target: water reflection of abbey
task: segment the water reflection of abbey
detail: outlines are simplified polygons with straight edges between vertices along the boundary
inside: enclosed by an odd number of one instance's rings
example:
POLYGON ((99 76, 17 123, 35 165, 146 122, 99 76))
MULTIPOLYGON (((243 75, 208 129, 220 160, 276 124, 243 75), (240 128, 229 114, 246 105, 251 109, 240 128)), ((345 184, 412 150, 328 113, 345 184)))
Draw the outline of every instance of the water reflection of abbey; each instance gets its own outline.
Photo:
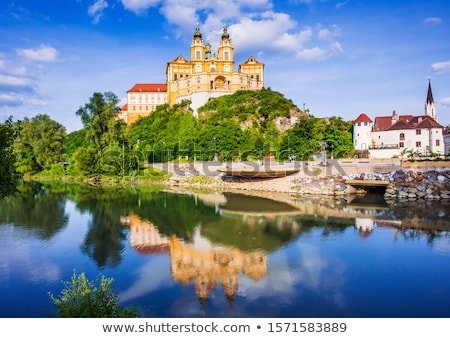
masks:
POLYGON ((198 227, 187 242, 175 236, 165 236, 160 234, 157 226, 135 214, 122 217, 122 223, 130 227, 130 244, 138 252, 144 254, 169 254, 171 275, 175 282, 185 285, 193 284, 202 307, 214 289, 221 285, 226 298, 231 302, 237 294, 239 283, 239 275, 244 275, 257 282, 268 274, 267 254, 273 251, 314 228, 321 229, 324 237, 333 231, 342 231, 353 228, 363 239, 371 236, 375 229, 388 229, 392 231, 394 239, 399 237, 412 238, 419 236, 426 236, 431 240, 441 235, 446 237, 450 229, 450 209, 448 204, 431 205, 427 202, 418 202, 414 208, 397 205, 360 203, 356 200, 345 203, 335 200, 303 200, 284 194, 273 196, 269 194, 255 193, 251 196, 239 194, 202 194, 196 193, 194 197, 215 210, 221 218, 232 219, 227 224, 227 231, 239 232, 243 228, 250 233, 240 235, 241 244, 246 238, 251 238, 250 242, 256 244, 251 249, 238 249, 230 244, 219 246, 211 243, 224 243, 223 233, 202 228, 202 233, 206 231, 208 238, 202 236, 198 227))
POLYGON ((218 285, 222 286, 226 298, 229 302, 233 301, 237 293, 239 284, 238 277, 241 272, 252 280, 258 281, 267 274, 266 253, 260 250, 245 252, 235 248, 226 248, 213 245, 200 236, 198 232, 194 234, 192 243, 185 243, 175 236, 167 237, 160 234, 157 227, 150 222, 134 214, 121 218, 121 222, 129 226, 130 230, 130 244, 138 252, 144 254, 154 254, 161 253, 170 254, 170 269, 172 278, 177 282, 186 285, 193 283, 200 303, 203 307, 210 294, 218 285))

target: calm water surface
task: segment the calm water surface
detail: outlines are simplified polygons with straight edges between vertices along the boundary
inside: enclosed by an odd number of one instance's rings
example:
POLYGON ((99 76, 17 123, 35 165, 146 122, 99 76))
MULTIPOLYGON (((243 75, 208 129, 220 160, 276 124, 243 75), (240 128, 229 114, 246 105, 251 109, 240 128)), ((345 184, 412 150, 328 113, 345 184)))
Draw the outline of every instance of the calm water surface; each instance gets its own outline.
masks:
POLYGON ((450 204, 443 202, 408 202, 388 204, 376 196, 336 201, 316 199, 303 199, 285 194, 257 194, 251 196, 228 192, 165 191, 160 188, 94 187, 79 185, 46 185, 36 183, 23 185, 15 195, 0 201, 0 317, 54 317, 56 312, 48 293, 59 294, 63 287, 62 280, 69 280, 74 272, 85 272, 90 280, 102 274, 115 279, 115 288, 124 306, 137 305, 143 317, 450 317, 450 204))

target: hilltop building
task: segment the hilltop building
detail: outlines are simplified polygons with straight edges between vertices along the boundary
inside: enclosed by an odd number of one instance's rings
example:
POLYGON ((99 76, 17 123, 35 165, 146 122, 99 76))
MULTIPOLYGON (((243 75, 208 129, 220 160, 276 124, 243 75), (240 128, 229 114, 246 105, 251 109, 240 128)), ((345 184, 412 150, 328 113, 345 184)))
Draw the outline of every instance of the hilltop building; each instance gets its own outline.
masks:
POLYGON ((213 51, 211 44, 204 41, 200 29, 197 24, 190 47, 190 61, 181 55, 168 62, 166 68, 166 84, 137 84, 127 92, 127 104, 122 107, 120 117, 126 121, 128 125, 136 121, 139 117, 143 117, 152 113, 157 105, 167 103, 171 106, 184 100, 190 100, 194 115, 197 116, 197 109, 204 104, 211 98, 232 94, 239 90, 261 90, 264 86, 264 64, 258 61, 252 56, 239 66, 237 72, 235 71, 234 48, 227 28, 224 25, 217 52, 213 51))
POLYGON ((360 151, 369 151, 369 157, 376 158, 387 158, 398 157, 406 150, 410 150, 425 155, 432 153, 441 154, 445 153, 444 145, 443 126, 437 122, 436 107, 432 93, 430 81, 428 82, 428 91, 425 106, 425 114, 417 116, 409 115, 399 115, 394 110, 391 116, 376 116, 374 121, 365 114, 360 114, 354 122, 354 133, 353 137, 355 150, 360 151))

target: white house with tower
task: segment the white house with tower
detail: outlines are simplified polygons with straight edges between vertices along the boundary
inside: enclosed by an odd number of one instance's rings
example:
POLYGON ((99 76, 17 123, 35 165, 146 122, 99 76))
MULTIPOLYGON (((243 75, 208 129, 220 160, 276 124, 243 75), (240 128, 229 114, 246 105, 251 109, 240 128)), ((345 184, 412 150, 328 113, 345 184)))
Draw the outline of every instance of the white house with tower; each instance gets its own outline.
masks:
POLYGON ((432 93, 430 81, 428 82, 428 91, 425 106, 425 114, 417 116, 411 115, 400 115, 395 111, 389 116, 378 116, 373 120, 365 114, 360 114, 354 122, 353 137, 353 141, 355 150, 364 151, 368 150, 369 157, 374 158, 388 158, 397 157, 406 151, 410 150, 425 155, 436 154, 445 155, 444 132, 444 127, 437 122, 436 107, 432 93))

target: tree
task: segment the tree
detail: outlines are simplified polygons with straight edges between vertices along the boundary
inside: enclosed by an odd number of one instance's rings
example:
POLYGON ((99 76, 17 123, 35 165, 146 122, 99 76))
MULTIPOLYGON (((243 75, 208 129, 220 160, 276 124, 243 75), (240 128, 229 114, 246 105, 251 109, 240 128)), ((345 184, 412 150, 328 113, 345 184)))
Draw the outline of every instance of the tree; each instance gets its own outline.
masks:
POLYGON ((341 117, 330 117, 325 126, 323 141, 327 143, 327 149, 335 158, 339 158, 346 157, 353 153, 354 149, 352 131, 353 123, 344 121, 341 117))
POLYGON ((79 148, 74 155, 76 165, 90 170, 84 170, 85 173, 92 174, 103 173, 103 162, 107 156, 109 162, 110 147, 124 143, 124 135, 126 124, 121 120, 116 118, 119 111, 118 105, 119 101, 116 95, 111 92, 100 93, 95 92, 88 103, 78 109, 76 115, 80 116, 86 132, 86 137, 89 141, 89 146, 79 148), (89 153, 89 156, 83 156, 83 152, 89 153), (83 162, 77 164, 77 160, 83 162))
POLYGON ((15 160, 15 156, 13 152, 13 144, 15 137, 15 133, 14 126, 12 121, 12 117, 10 117, 2 124, 0 124, 0 191, 0 196, 6 195, 11 189, 14 185, 15 181, 19 178, 14 166, 15 160))
POLYGON ((53 120, 48 115, 40 114, 30 119, 26 118, 22 121, 18 122, 19 133, 14 146, 17 159, 16 166, 20 172, 24 173, 29 172, 38 171, 64 160, 64 148, 63 144, 66 137, 66 131, 64 126, 53 120))
POLYGON ((110 92, 101 93, 95 92, 88 103, 78 109, 76 115, 80 116, 83 124, 86 129, 86 135, 92 146, 95 149, 100 153, 107 147, 113 143, 122 141, 125 125, 123 121, 117 118, 119 110, 118 105, 119 101, 117 97, 114 93, 110 92))
POLYGON ((65 287, 57 298, 52 293, 48 293, 58 311, 58 316, 64 318, 134 318, 139 317, 139 311, 135 308, 125 308, 119 305, 119 298, 113 288, 114 282, 114 278, 106 278, 103 274, 94 281, 89 281, 84 273, 78 275, 74 272, 70 281, 63 281, 65 287))
POLYGON ((76 131, 74 131, 68 134, 65 140, 64 145, 65 152, 68 158, 69 159, 70 159, 77 149, 81 147, 86 147, 90 144, 86 138, 86 128, 85 130, 84 128, 76 131))

